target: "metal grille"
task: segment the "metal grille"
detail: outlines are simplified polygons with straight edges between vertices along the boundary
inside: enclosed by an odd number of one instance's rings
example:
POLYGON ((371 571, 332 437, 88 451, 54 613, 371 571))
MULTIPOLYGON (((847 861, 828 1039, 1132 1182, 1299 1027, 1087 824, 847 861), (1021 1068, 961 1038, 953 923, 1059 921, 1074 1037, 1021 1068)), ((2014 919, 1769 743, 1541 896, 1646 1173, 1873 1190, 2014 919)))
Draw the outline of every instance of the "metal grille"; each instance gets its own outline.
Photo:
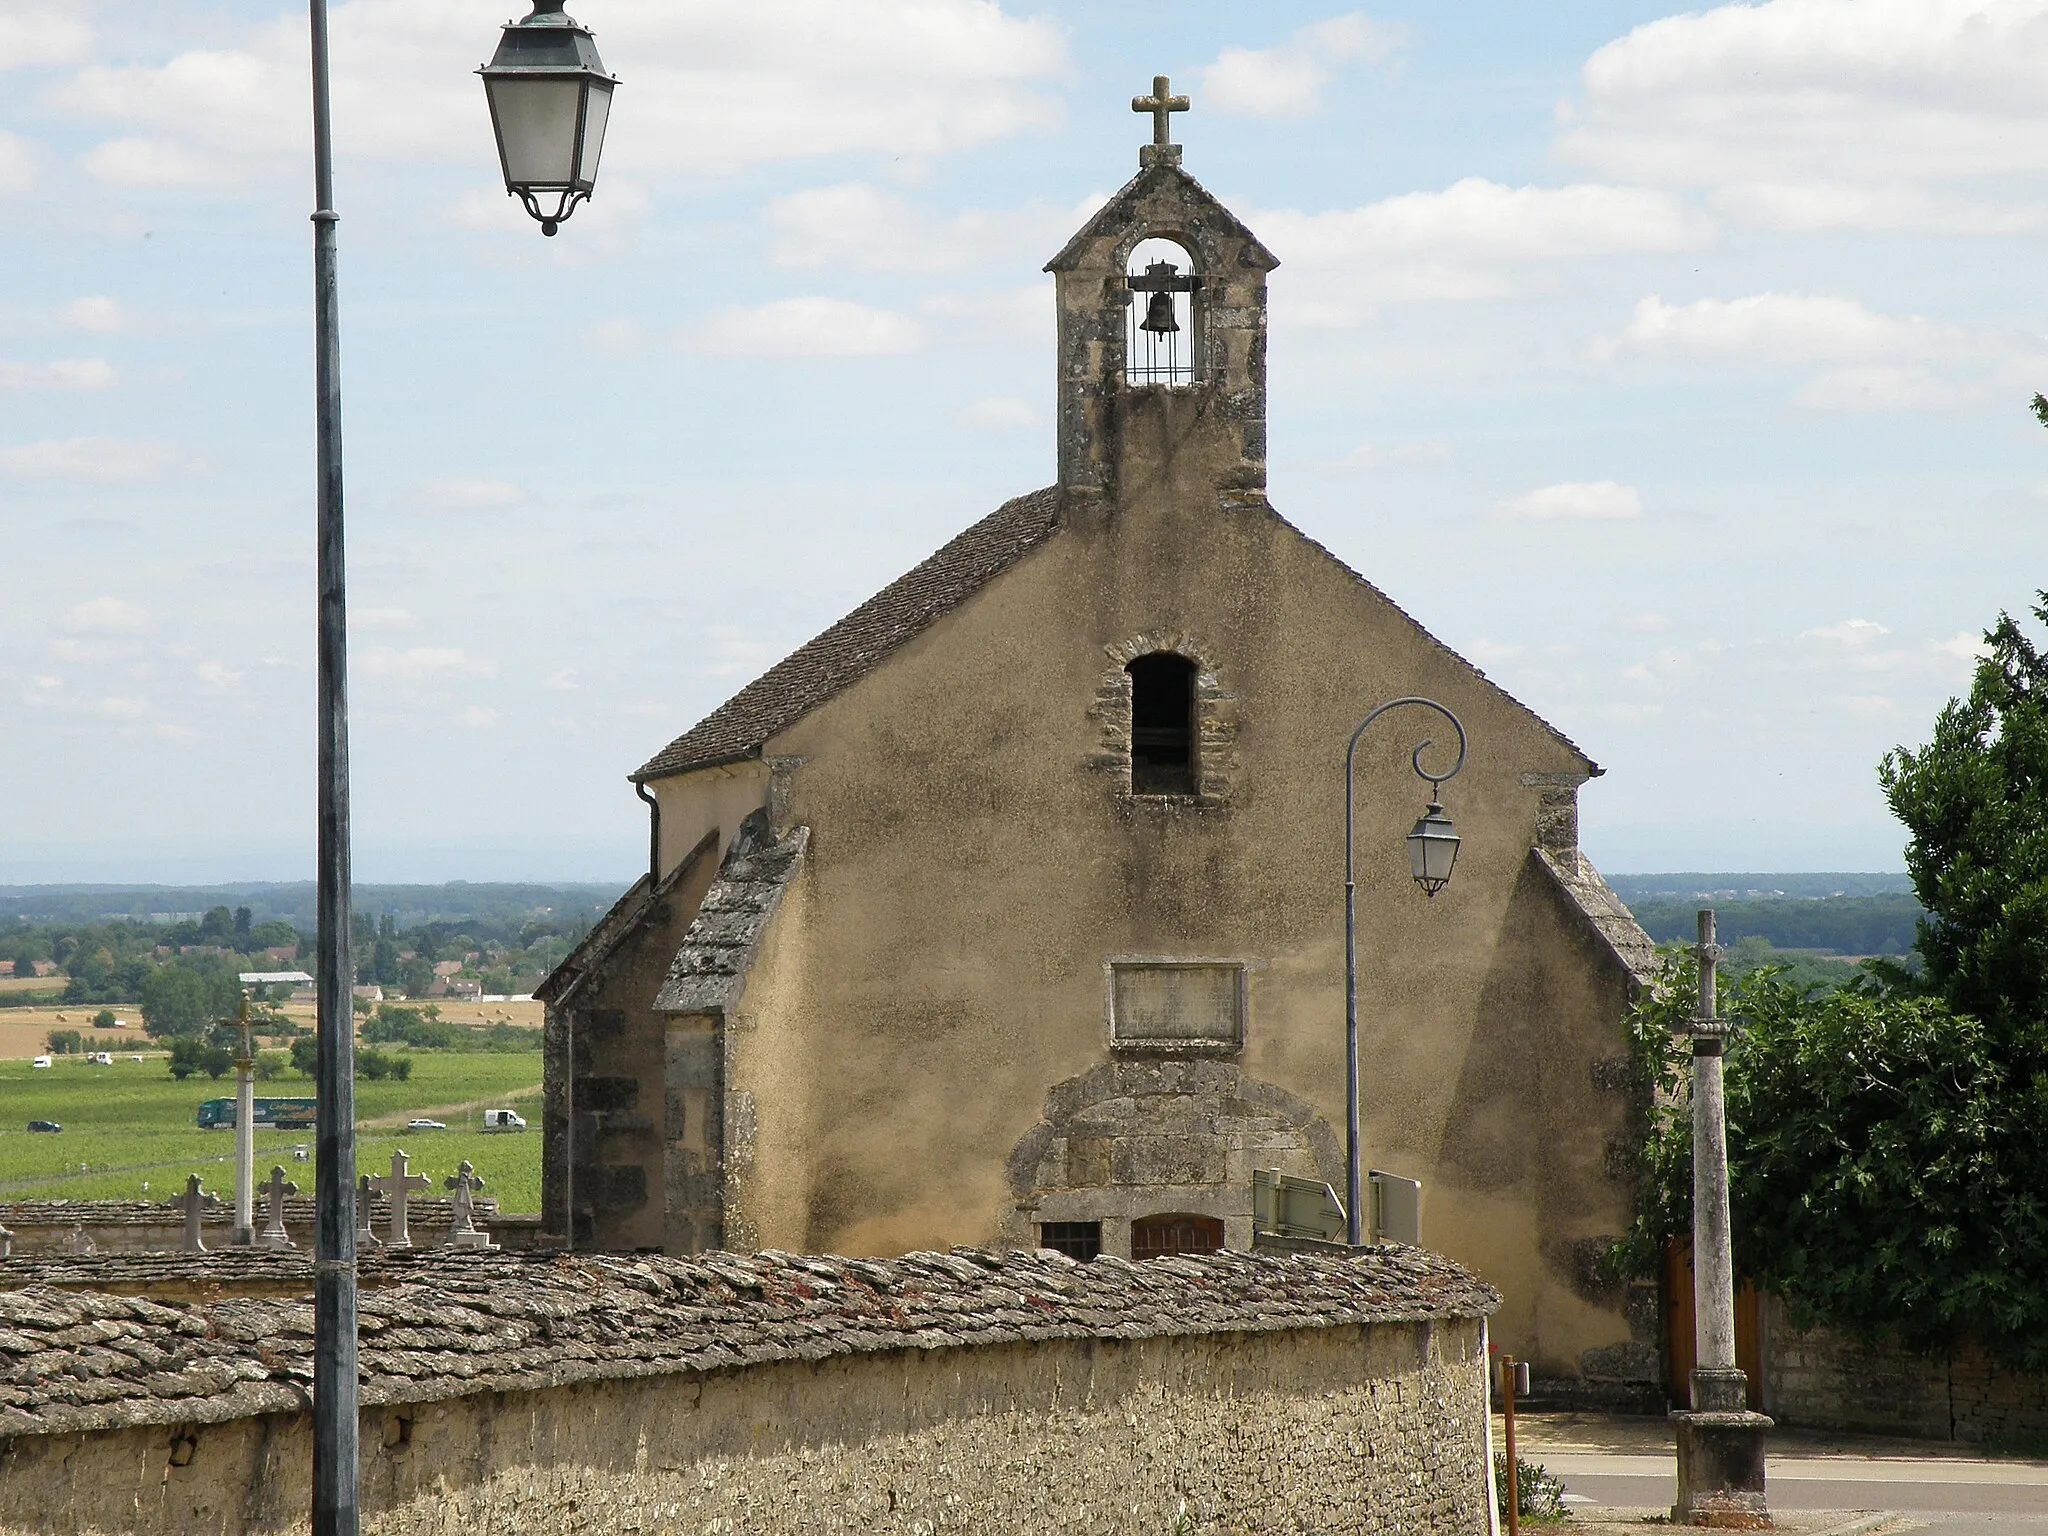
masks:
POLYGON ((1173 1214, 1148 1217, 1132 1223, 1132 1258, 1138 1260, 1182 1254, 1204 1254, 1218 1251, 1223 1247, 1224 1235, 1223 1222, 1219 1219, 1190 1215, 1173 1214))
POLYGON ((1086 1222, 1049 1222, 1040 1224, 1040 1246, 1082 1261, 1094 1260, 1101 1253, 1101 1222, 1086 1222))

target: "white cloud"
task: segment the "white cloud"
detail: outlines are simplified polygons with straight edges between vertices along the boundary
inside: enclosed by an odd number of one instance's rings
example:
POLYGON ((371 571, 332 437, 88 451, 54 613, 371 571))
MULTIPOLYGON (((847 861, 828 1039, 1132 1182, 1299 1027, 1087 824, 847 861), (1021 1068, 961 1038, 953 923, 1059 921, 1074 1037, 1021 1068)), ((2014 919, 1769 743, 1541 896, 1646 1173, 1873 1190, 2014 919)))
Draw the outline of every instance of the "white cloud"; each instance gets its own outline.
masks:
POLYGON ((1102 205, 1100 196, 1066 207, 1039 199, 1009 210, 967 210, 945 219, 894 192, 857 182, 803 190, 775 199, 768 208, 771 262, 790 269, 835 268, 920 272, 947 271, 1004 264, 1029 251, 1041 261, 1102 205))
POLYGON ((85 58, 91 48, 92 30, 82 18, 55 10, 19 9, 0 14, 0 70, 69 64, 85 58))
POLYGON ((1705 299, 1682 305, 1668 304, 1655 295, 1640 300, 1627 327, 1619 336, 1596 346, 1596 353, 1742 359, 1775 362, 1805 362, 1950 356, 1970 350, 1976 343, 1964 329, 1915 316, 1900 318, 1875 313, 1851 298, 1768 292, 1731 300, 1705 299))
POLYGON ((369 630, 386 630, 411 628, 417 624, 417 618, 410 610, 394 607, 351 607, 347 618, 352 629, 369 630))
POLYGON ((1473 662, 1482 667, 1495 666, 1522 656, 1527 653, 1527 647, 1519 644, 1496 642, 1484 637, 1466 643, 1463 648, 1465 653, 1473 662))
POLYGON ((1860 618, 1852 618, 1834 625, 1807 629, 1799 634, 1800 640, 1821 640, 1857 648, 1867 647, 1892 632, 1884 625, 1860 618))
POLYGON ((472 705, 464 709, 458 718, 458 722, 466 728, 477 729, 484 729, 495 725, 500 718, 500 712, 494 708, 472 705))
POLYGON ((386 647, 371 647, 362 653, 356 664, 367 677, 407 684, 420 684, 461 678, 491 675, 493 669, 473 659, 459 648, 418 647, 402 650, 386 647))
POLYGON ((181 446, 158 440, 137 440, 100 437, 81 437, 0 448, 0 475, 108 483, 157 481, 180 475, 204 472, 206 464, 181 446))
POLYGON ((1016 397, 986 397, 971 402, 961 408, 953 418, 956 425, 971 430, 990 432, 1002 432, 1035 429, 1043 424, 1045 414, 1032 403, 1016 397))
POLYGON ((213 660, 202 663, 194 673, 200 683, 210 691, 224 691, 242 679, 244 673, 229 669, 223 662, 213 660))
POLYGON ((136 719, 148 714, 149 708, 147 701, 130 697, 102 697, 91 706, 92 712, 111 719, 136 719))
POLYGON ((1592 482, 1571 482, 1548 486, 1496 504, 1495 511, 1501 517, 1522 520, 1620 520, 1640 517, 1644 511, 1637 488, 1608 480, 1592 482))
POLYGON ((924 329, 918 322, 901 314, 835 298, 801 296, 752 307, 735 306, 718 311, 702 322, 685 340, 692 350, 721 355, 771 357, 837 357, 899 355, 917 351, 924 343, 924 329))
POLYGON ((1567 161, 1634 184, 1716 187, 1718 207, 1731 215, 1802 228, 1996 229, 2012 217, 2036 218, 2034 209, 1999 214, 1984 179, 2048 169, 2048 109, 2038 84, 2048 72, 2048 0, 1771 0, 1673 16, 1643 25, 1595 52, 1583 68, 1584 99, 1564 107, 1557 151, 1567 161))
POLYGON ((116 299, 103 295, 90 295, 75 299, 62 306, 56 313, 60 322, 76 329, 98 334, 111 334, 127 329, 129 318, 124 308, 116 299))
POLYGON ((1452 455, 1450 444, 1440 441, 1420 441, 1389 446, 1384 448, 1368 445, 1357 448, 1335 461, 1335 467, 1365 469, 1443 464, 1451 461, 1452 455))
POLYGON ((935 294, 921 302, 920 310, 932 323, 937 338, 953 344, 987 342, 1005 344, 1052 342, 1055 323, 1054 307, 1055 289, 1049 278, 1022 285, 963 293, 959 292, 935 294))
POLYGON ((1847 411, 1906 411, 1951 409, 1968 402, 1975 392, 1935 376, 1922 367, 1869 366, 1834 370, 1817 376, 1796 392, 1795 402, 1813 409, 1847 411))
POLYGON ((149 628, 149 615, 139 606, 110 595, 101 597, 76 605, 66 616, 63 626, 74 634, 138 634, 149 628))
POLYGON ((1989 648, 1984 642, 1982 634, 1977 632, 1963 632, 1947 640, 1932 643, 1933 650, 1944 655, 1973 662, 1991 654, 1989 648))
POLYGON ((1620 621, 1623 628, 1634 631, 1645 632, 1655 632, 1667 630, 1671 627, 1671 620, 1663 613, 1652 611, 1645 611, 1626 616, 1620 621))
POLYGON ((1261 50, 1227 47, 1203 73, 1199 104, 1227 115, 1281 117, 1310 115, 1320 109, 1322 89, 1332 77, 1334 64, 1355 60, 1380 60, 1392 52, 1401 40, 1398 32, 1355 12, 1303 26, 1278 46, 1261 50))
POLYGON ((36 184, 39 158, 39 146, 14 134, 0 130, 0 193, 26 192, 36 184))
POLYGON ((83 157, 84 168, 96 180, 112 186, 141 188, 158 187, 194 187, 222 181, 236 163, 212 161, 178 143, 161 139, 126 137, 98 144, 83 157))
POLYGON ((1708 223, 1671 194, 1642 188, 1593 185, 1517 188, 1469 177, 1440 192, 1407 193, 1356 209, 1310 214, 1289 210, 1261 214, 1252 220, 1270 246, 1311 288, 1307 304, 1289 303, 1294 319, 1355 319, 1378 303, 1403 300, 1463 300, 1500 298, 1552 280, 1557 266, 1590 257, 1669 252, 1699 246, 1712 238, 1708 223))
MULTIPOLYGON (((1052 20, 1013 18, 991 0, 610 0, 601 21, 600 47, 623 79, 604 149, 608 167, 635 177, 727 173, 767 161, 859 153, 935 156, 1058 123, 1060 106, 1039 88, 1067 66, 1062 32, 1052 20)), ((125 125, 141 143, 168 141, 178 154, 128 150, 102 157, 106 175, 158 176, 214 166, 230 177, 293 170, 306 141, 304 16, 288 10, 221 47, 188 51, 160 63, 82 68, 55 94, 58 106, 93 122, 125 125)), ((463 164, 485 178, 495 170, 474 70, 494 41, 473 0, 343 0, 330 13, 336 115, 357 157, 463 164)))
POLYGON ((100 359, 72 359, 37 365, 0 361, 0 390, 50 389, 55 390, 88 389, 109 387, 117 382, 117 374, 110 364, 100 359))
POLYGON ((523 504, 530 495, 525 488, 513 483, 494 479, 457 477, 432 480, 422 485, 417 496, 417 504, 424 510, 441 513, 462 513, 500 510, 523 504))

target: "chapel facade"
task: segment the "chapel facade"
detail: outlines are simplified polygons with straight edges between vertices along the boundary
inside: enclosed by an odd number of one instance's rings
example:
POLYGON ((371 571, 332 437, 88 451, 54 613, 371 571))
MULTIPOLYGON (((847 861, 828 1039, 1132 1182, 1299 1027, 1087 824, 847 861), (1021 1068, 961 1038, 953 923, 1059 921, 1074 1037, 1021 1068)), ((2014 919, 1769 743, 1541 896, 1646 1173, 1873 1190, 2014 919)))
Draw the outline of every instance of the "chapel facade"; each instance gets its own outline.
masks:
POLYGON ((1442 794, 1464 837, 1454 880, 1433 899, 1416 889, 1402 842, 1426 797, 1409 755, 1442 722, 1395 710, 1359 743, 1356 825, 1362 1140, 1367 1163, 1423 1182, 1422 1243, 1474 1267, 1506 1295, 1494 1339, 1554 1379, 1654 1384, 1657 1350, 1598 1261, 1630 1219, 1637 1129, 1624 1018, 1654 963, 1650 942, 1577 848, 1577 790, 1600 771, 1586 755, 1273 510, 1266 497, 1266 283, 1278 260, 1183 168, 1162 106, 1138 172, 1048 265, 1058 287, 1057 482, 998 508, 690 728, 631 775, 652 819, 650 869, 546 983, 545 1218, 576 1247, 684 1253, 719 1248, 881 1255, 961 1244, 1018 1244, 1127 1257, 1252 1243, 1252 1172, 1271 1168, 1344 1187, 1344 759, 1351 732, 1381 702, 1426 694, 1464 721, 1470 757, 1442 794))

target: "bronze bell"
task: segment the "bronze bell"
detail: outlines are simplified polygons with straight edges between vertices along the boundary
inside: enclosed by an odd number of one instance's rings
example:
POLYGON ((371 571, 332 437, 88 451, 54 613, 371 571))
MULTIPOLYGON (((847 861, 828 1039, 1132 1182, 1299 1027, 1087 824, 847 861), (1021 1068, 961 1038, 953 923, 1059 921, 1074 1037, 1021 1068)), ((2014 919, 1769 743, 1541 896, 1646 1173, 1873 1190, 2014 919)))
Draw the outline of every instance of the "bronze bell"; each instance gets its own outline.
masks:
POLYGON ((1180 328, 1175 317, 1172 293, 1164 290, 1150 293, 1146 316, 1140 328, 1147 332, 1162 334, 1177 332, 1180 328))

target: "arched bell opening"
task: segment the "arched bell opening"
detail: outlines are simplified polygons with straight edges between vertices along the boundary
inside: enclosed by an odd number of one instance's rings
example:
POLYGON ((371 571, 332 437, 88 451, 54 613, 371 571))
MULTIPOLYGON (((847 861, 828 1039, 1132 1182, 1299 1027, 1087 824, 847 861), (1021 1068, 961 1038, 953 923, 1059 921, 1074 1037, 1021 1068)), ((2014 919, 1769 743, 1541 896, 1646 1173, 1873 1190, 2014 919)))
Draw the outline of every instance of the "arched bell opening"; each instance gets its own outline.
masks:
POLYGON ((1140 242, 1128 258, 1126 281, 1132 294, 1127 323, 1125 376, 1129 384, 1179 387, 1194 384, 1199 374, 1201 308, 1199 298, 1201 284, 1190 252, 1175 240, 1157 236, 1140 242))

